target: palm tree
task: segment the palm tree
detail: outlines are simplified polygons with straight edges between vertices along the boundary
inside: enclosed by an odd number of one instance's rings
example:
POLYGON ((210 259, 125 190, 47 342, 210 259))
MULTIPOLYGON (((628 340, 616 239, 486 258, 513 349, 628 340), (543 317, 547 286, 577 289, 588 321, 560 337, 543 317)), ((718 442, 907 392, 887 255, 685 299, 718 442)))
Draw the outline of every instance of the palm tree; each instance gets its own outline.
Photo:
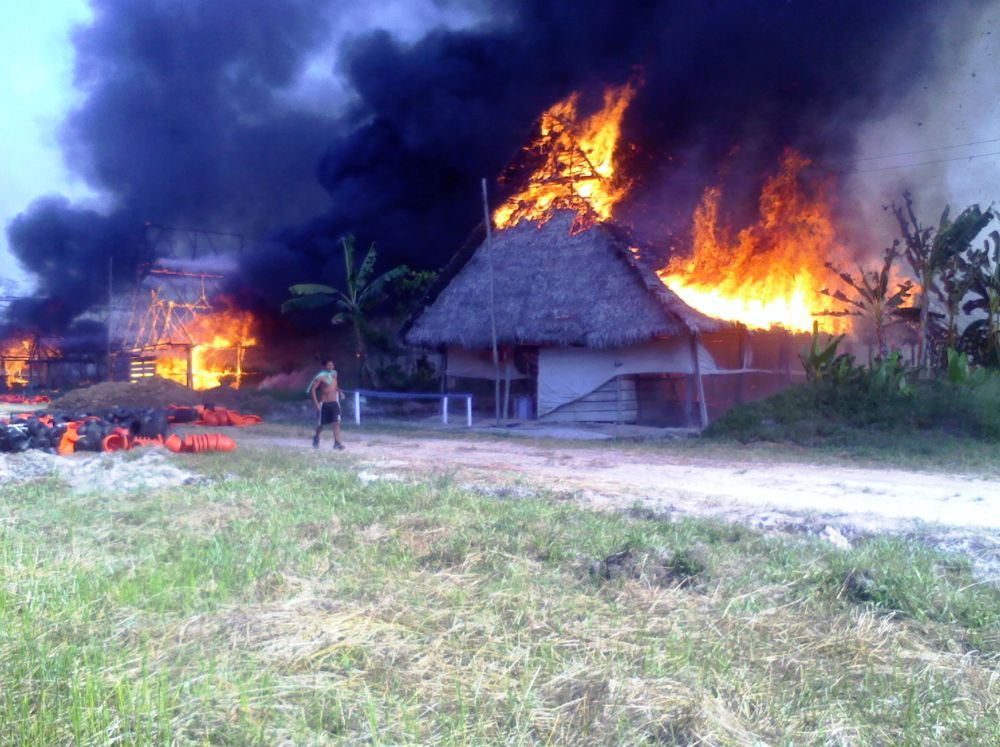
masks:
POLYGON ((372 279, 377 257, 375 243, 371 244, 362 262, 357 265, 354 235, 347 235, 341 239, 344 258, 345 278, 343 290, 327 285, 310 283, 293 285, 288 289, 292 297, 283 303, 281 309, 283 313, 295 310, 316 308, 328 305, 335 305, 340 309, 330 320, 335 326, 349 321, 352 326, 355 348, 361 372, 362 387, 369 381, 377 386, 375 374, 368 364, 366 338, 370 331, 368 314, 382 299, 388 284, 409 271, 406 266, 396 267, 372 279))

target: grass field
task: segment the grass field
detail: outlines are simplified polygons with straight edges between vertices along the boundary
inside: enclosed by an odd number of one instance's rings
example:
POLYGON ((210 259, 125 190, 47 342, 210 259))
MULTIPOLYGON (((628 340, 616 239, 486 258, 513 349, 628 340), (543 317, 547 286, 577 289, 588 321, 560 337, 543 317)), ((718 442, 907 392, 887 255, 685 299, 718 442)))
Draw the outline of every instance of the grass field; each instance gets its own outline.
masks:
POLYGON ((233 454, 182 458, 179 463, 208 477, 196 485, 109 495, 71 495, 55 480, 2 487, 0 515, 0 741, 10 745, 203 744, 635 745, 640 744, 1000 744, 1000 592, 971 578, 963 561, 898 541, 874 540, 844 553, 816 540, 766 536, 740 527, 697 521, 668 522, 583 511, 569 501, 498 485, 489 494, 469 489, 448 473, 430 474, 420 483, 360 479, 350 461, 245 449, 233 454))

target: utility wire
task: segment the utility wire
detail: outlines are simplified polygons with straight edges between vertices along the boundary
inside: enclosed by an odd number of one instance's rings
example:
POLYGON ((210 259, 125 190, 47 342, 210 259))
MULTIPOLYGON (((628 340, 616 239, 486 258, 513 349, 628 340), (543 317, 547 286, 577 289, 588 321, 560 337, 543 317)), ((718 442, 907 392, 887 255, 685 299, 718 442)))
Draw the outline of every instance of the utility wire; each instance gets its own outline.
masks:
POLYGON ((926 153, 995 143, 1000 142, 1000 138, 944 146, 934 147, 886 155, 879 155, 863 157, 845 161, 842 163, 857 163, 865 161, 885 159, 926 153))
POLYGON ((862 169, 837 172, 832 172, 841 175, 848 175, 878 172, 898 169, 960 161, 970 161, 976 158, 982 158, 996 156, 1000 156, 1000 151, 976 154, 965 156, 912 163, 886 166, 868 169, 862 169))

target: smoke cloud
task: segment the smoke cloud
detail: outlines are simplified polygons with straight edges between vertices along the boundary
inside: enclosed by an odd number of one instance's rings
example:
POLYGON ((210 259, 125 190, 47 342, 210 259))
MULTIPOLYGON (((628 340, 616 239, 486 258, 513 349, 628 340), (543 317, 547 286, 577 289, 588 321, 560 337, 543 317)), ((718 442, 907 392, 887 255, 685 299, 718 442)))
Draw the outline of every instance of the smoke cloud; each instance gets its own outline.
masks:
POLYGON ((274 311, 291 282, 337 282, 341 267, 338 239, 349 232, 379 245, 381 262, 437 269, 466 239, 482 218, 479 179, 496 177, 527 138, 540 111, 577 89, 596 101, 603 86, 633 79, 643 84, 626 117, 627 168, 637 181, 622 216, 654 239, 684 229, 702 189, 723 170, 740 185, 730 207, 736 215, 753 203, 756 188, 785 146, 796 146, 820 161, 852 156, 859 123, 890 109, 936 66, 938 57, 920 53, 935 42, 936 20, 948 6, 941 0, 839 0, 751 2, 554 0, 543 2, 394 3, 400 18, 411 5, 425 17, 418 30, 397 19, 393 29, 372 28, 370 18, 351 29, 333 2, 298 0, 94 0, 95 20, 76 34, 78 84, 87 95, 64 126, 63 143, 70 166, 110 197, 111 209, 99 214, 48 196, 33 204, 8 230, 12 247, 28 270, 38 275, 44 299, 14 309, 14 315, 52 326, 64 325, 101 294, 108 256, 113 256, 119 281, 132 278, 145 250, 144 221, 241 233, 249 237, 238 275, 239 297, 274 311), (344 37, 331 49, 328 35, 335 26, 344 37), (316 60, 331 60, 330 68, 317 74, 316 60))

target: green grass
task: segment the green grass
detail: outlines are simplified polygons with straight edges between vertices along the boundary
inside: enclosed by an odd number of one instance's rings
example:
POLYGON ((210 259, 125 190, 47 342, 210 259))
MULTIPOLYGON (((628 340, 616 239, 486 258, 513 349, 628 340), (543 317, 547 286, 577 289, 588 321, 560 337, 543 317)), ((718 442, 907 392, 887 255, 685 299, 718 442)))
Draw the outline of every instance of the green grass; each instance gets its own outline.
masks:
POLYGON ((542 493, 501 500, 464 491, 445 473, 420 482, 360 481, 349 462, 245 449, 235 453, 178 460, 215 478, 205 484, 150 492, 73 496, 52 480, 3 487, 0 510, 0 739, 5 744, 443 744, 997 744, 1000 738, 1000 592, 970 578, 967 563, 902 541, 878 539, 843 553, 816 541, 771 537, 737 526, 702 521, 658 522, 626 515, 593 513, 542 493))

